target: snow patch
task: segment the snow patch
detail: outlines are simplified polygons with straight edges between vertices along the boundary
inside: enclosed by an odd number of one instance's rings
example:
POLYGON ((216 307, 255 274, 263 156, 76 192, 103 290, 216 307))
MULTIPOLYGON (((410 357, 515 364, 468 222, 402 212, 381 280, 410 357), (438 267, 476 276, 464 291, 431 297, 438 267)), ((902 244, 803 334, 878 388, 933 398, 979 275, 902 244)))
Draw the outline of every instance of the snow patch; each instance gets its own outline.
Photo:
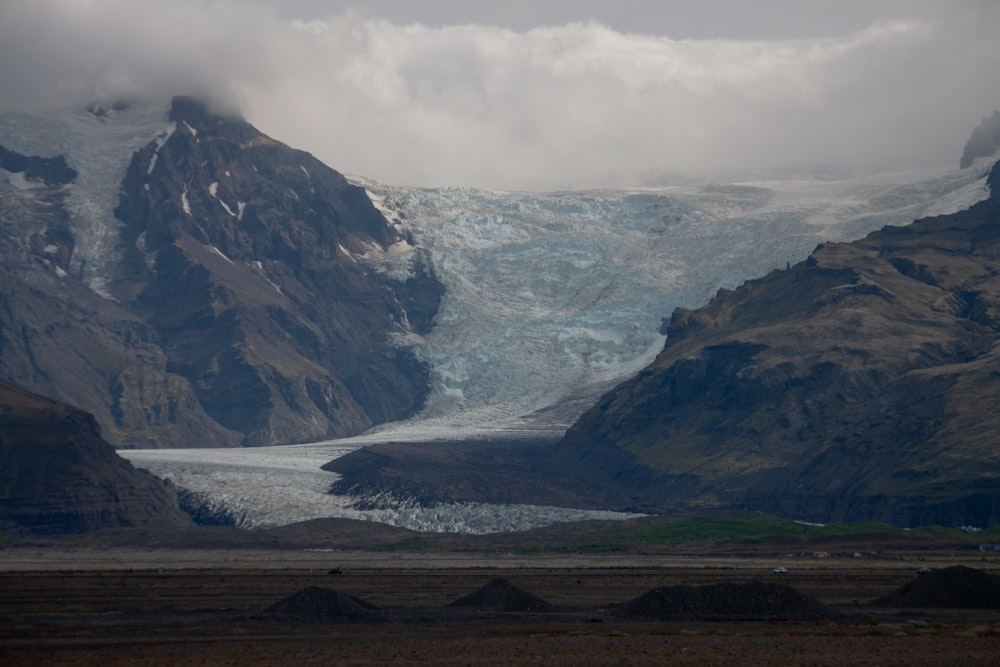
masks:
POLYGON ((223 259, 231 264, 235 263, 223 253, 220 249, 213 245, 211 245, 210 248, 214 253, 223 258, 223 259))
POLYGON ((20 191, 26 191, 43 187, 44 184, 36 181, 28 180, 23 172, 10 172, 0 169, 0 173, 6 174, 7 179, 11 186, 20 191))
POLYGON ((176 127, 176 123, 172 121, 166 130, 157 134, 154 138, 156 146, 147 168, 147 175, 151 175, 155 168, 157 161, 159 152, 175 131, 176 127))
POLYGON ((357 260, 353 254, 346 248, 342 244, 338 244, 338 248, 342 254, 343 254, 357 264, 357 260))
POLYGON ((242 221, 243 213, 245 206, 245 202, 238 202, 238 209, 236 213, 232 209, 222 198, 218 197, 218 182, 212 182, 209 187, 209 192, 212 197, 216 199, 228 214, 232 217, 242 221))
POLYGON ((187 195, 188 191, 186 187, 181 196, 181 202, 182 208, 185 214, 189 216, 192 214, 190 204, 187 195))
POLYGON ((298 166, 305 175, 307 177, 311 178, 311 174, 310 173, 305 166, 301 165, 298 166))
POLYGON ((192 136, 196 138, 198 133, 197 130, 188 123, 185 120, 183 123, 192 136))
POLYGON ((136 249, 143 255, 144 262, 148 269, 155 270, 155 266, 157 254, 156 252, 150 252, 146 244, 146 232, 142 231, 137 237, 135 244, 136 249))

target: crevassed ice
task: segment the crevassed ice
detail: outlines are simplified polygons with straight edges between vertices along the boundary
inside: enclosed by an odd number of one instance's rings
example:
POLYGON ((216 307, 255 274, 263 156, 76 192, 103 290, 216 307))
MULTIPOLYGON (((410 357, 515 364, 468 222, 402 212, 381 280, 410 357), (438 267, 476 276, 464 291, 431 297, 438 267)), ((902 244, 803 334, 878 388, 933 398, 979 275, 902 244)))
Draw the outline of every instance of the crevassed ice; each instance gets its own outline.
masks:
MULTIPOLYGON (((648 364, 663 346, 658 324, 677 307, 700 307, 720 288, 734 288, 744 281, 804 259, 820 242, 853 240, 887 224, 906 224, 919 217, 962 209, 987 196, 984 180, 987 163, 968 170, 941 168, 879 174, 844 181, 768 181, 641 190, 538 193, 499 192, 462 188, 403 188, 361 180, 374 203, 430 251, 435 270, 447 289, 433 330, 417 349, 432 368, 435 389, 419 419, 449 428, 481 430, 527 426, 538 411, 571 398, 598 394, 602 389, 648 364)), ((564 428, 579 411, 561 410, 554 430, 564 428)))
POLYGON ((532 505, 501 505, 481 503, 455 503, 429 507, 412 507, 405 503, 387 509, 361 510, 353 508, 354 498, 328 494, 330 486, 340 476, 320 469, 320 465, 373 442, 372 437, 363 437, 307 445, 237 449, 155 450, 124 450, 119 453, 135 464, 171 480, 178 486, 200 495, 210 507, 228 511, 242 528, 261 529, 312 519, 333 517, 368 520, 421 531, 475 534, 524 530, 560 522, 596 519, 621 519, 639 516, 634 514, 532 505))

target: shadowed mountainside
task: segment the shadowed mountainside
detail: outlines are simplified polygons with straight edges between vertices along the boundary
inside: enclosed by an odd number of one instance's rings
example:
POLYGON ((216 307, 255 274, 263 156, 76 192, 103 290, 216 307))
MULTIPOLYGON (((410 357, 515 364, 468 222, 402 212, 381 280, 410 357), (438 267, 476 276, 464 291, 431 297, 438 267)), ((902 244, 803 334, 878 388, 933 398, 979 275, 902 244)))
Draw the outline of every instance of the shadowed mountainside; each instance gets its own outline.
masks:
MULTIPOLYGON (((406 345, 430 329, 444 290, 423 254, 373 206, 364 191, 305 152, 294 150, 264 135, 239 118, 218 116, 191 98, 175 98, 162 134, 132 155, 116 210, 118 243, 104 297, 83 283, 74 253, 85 242, 66 197, 77 175, 62 159, 41 159, 0 149, 0 167, 22 178, 23 184, 0 182, 0 321, 0 378, 93 412, 109 442, 124 447, 169 447, 279 444, 353 435, 377 423, 405 418, 421 408, 429 390, 428 371, 406 345)), ((114 123, 106 114, 92 123, 114 123)))
POLYGON ((986 525, 1000 521, 1000 453, 995 446, 1000 427, 1000 276, 1000 163, 990 173, 991 198, 957 214, 921 220, 904 227, 886 227, 856 242, 821 244, 805 262, 746 283, 734 291, 722 290, 703 309, 674 311, 665 348, 651 365, 607 394, 572 427, 545 463, 549 470, 630 495, 637 506, 667 511, 682 509, 754 510, 819 522, 877 520, 908 526, 936 523, 986 525))
POLYGON ((180 510, 173 487, 143 470, 139 470, 117 455, 111 446, 101 439, 97 425, 92 416, 77 409, 36 395, 0 381, 0 528, 5 532, 43 534, 68 534, 121 526, 167 529, 191 526, 190 519, 180 510))
POLYGON ((993 116, 985 117, 981 123, 973 132, 964 148, 960 164, 961 168, 970 167, 976 158, 983 158, 990 157, 1000 151, 1000 111, 994 111, 993 116))

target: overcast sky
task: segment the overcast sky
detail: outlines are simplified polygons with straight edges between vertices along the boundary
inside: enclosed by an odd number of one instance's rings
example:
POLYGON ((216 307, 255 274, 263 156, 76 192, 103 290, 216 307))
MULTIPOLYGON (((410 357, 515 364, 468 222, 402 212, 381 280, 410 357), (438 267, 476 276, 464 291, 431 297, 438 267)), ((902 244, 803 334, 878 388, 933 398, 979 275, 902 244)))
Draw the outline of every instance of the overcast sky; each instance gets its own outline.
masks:
POLYGON ((678 178, 678 174, 820 165, 898 167, 956 164, 972 127, 1000 105, 1000 0, 533 0, 226 0, 0 0, 0 107, 35 108, 191 93, 208 97, 221 108, 235 109, 272 137, 311 152, 340 171, 405 185, 466 185, 518 189, 646 185, 678 178))

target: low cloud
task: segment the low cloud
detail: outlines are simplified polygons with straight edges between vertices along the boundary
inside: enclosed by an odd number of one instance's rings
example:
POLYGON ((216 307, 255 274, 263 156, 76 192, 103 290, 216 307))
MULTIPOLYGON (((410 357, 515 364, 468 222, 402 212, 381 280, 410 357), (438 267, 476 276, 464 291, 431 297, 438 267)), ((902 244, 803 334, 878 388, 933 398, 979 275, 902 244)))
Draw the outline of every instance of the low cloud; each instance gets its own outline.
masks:
POLYGON ((203 0, 55 0, 5 3, 0 10, 0 83, 5 107, 48 107, 104 100, 165 98, 178 93, 199 94, 225 110, 235 109, 277 139, 313 153, 336 169, 397 184, 464 185, 525 189, 649 184, 668 181, 681 174, 782 168, 805 164, 899 167, 957 163, 965 139, 979 119, 1000 105, 1000 51, 994 43, 1000 27, 994 5, 970 3, 945 23, 906 21, 879 24, 841 37, 774 41, 682 40, 621 33, 592 22, 520 31, 477 25, 434 27, 396 24, 348 13, 309 23, 284 22, 265 9, 203 0))

